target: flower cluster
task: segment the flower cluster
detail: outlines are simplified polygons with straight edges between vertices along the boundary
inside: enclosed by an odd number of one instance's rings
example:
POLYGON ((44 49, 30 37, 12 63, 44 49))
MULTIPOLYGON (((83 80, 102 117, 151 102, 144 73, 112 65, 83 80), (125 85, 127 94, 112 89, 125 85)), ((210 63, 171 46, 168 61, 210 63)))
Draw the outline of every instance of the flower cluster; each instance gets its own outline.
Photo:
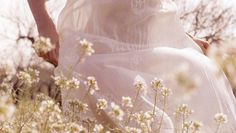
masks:
POLYGON ((79 112, 84 113, 88 110, 88 106, 86 103, 82 103, 82 102, 77 100, 73 100, 68 102, 70 106, 70 107, 74 108, 79 112))
POLYGON ((83 126, 73 122, 70 122, 66 123, 56 123, 52 125, 51 130, 50 132, 55 133, 61 133, 63 132, 68 133, 88 133, 88 130, 84 127, 83 126))
MULTIPOLYGON (((0 132, 7 132, 11 133, 16 132, 53 133, 110 133, 114 132, 135 133, 161 133, 164 128, 163 123, 168 121, 169 115, 174 110, 168 110, 168 99, 172 93, 171 89, 165 86, 162 80, 155 77, 151 81, 149 85, 146 82, 140 75, 136 77, 133 84, 134 88, 132 91, 137 95, 129 96, 121 96, 119 101, 108 101, 105 98, 99 97, 95 93, 100 90, 96 78, 92 76, 76 78, 71 76, 66 76, 62 75, 53 77, 55 83, 60 89, 75 90, 85 88, 85 96, 80 99, 82 100, 76 99, 65 101, 68 111, 61 109, 60 103, 55 101, 51 98, 42 94, 37 95, 32 101, 32 97, 25 97, 25 95, 18 95, 23 91, 29 91, 27 89, 39 81, 39 72, 34 69, 30 68, 19 72, 17 76, 20 82, 20 86, 27 85, 26 89, 22 89, 17 93, 12 92, 15 88, 8 80, 4 81, 0 84, 0 132), (153 98, 153 106, 146 103, 145 98, 153 98), (139 108, 143 104, 147 104, 147 109, 143 110, 139 108), (14 99, 15 94, 25 98, 14 99), (149 97, 146 92, 152 92, 149 97), (90 116, 91 112, 94 116, 90 116), (104 113, 107 114, 103 116, 104 113)), ((187 133, 193 133, 202 132, 201 129, 204 123, 197 121, 191 119, 194 112, 189 107, 187 104, 181 104, 174 113, 176 120, 173 131, 187 133)), ((39 51, 46 53, 54 48, 50 46, 49 40, 40 37, 33 46, 39 51)), ((216 132, 219 132, 221 127, 228 122, 227 114, 217 113, 214 118, 216 128, 216 132)), ((94 45, 84 39, 80 41, 82 48, 84 54, 88 56, 95 52, 92 47, 94 45)), ((177 76, 177 82, 187 87, 196 87, 190 82, 186 82, 186 75, 180 72, 177 76)))
POLYGON ((162 84, 163 81, 162 80, 155 77, 151 82, 151 87, 156 90, 158 90, 162 88, 163 86, 163 82, 162 84))
POLYGON ((107 109, 108 105, 108 102, 104 99, 98 99, 98 101, 96 105, 99 110, 103 110, 107 109))
POLYGON ((16 71, 16 69, 14 65, 14 62, 9 60, 3 59, 1 59, 0 66, 0 78, 5 77, 9 79, 10 79, 15 75, 16 71))
POLYGON ((143 133, 144 132, 151 132, 152 130, 151 124, 154 122, 154 119, 152 111, 148 111, 144 112, 145 111, 142 111, 138 112, 134 114, 133 113, 133 118, 140 127, 141 127, 143 133))
POLYGON ((121 109, 119 105, 118 105, 113 102, 112 101, 111 106, 112 109, 109 114, 112 114, 110 115, 116 118, 116 119, 121 121, 122 119, 123 121, 124 113, 122 109, 121 109))
POLYGON ((30 86, 34 83, 37 83, 39 80, 39 71, 35 69, 29 68, 27 69, 23 70, 25 71, 20 71, 17 75, 19 80, 25 84, 26 85, 30 86))
POLYGON ((55 50, 55 47, 51 42, 49 38, 42 37, 38 37, 32 46, 33 46, 33 47, 37 53, 41 53, 45 54, 53 50, 54 48, 55 50))
POLYGON ((63 76, 56 76, 51 78, 55 79, 54 80, 56 85, 61 89, 79 89, 80 87, 80 81, 77 79, 73 77, 72 79, 68 79, 67 77, 63 76))
POLYGON ((88 77, 87 76, 87 81, 85 81, 85 85, 87 85, 89 92, 90 95, 93 95, 95 92, 101 90, 99 88, 96 80, 95 77, 90 77, 92 76, 88 77))
POLYGON ((200 131, 201 127, 203 126, 201 122, 195 121, 194 122, 190 121, 191 122, 184 122, 183 125, 182 131, 186 132, 190 132, 195 133, 199 131, 200 131))
MULTIPOLYGON (((106 112, 109 118, 112 118, 120 124, 120 127, 109 127, 108 123, 102 121, 98 121, 85 117, 90 109, 95 109, 91 105, 86 103, 86 101, 76 99, 68 101, 69 107, 69 112, 63 113, 58 103, 43 94, 39 94, 34 101, 20 101, 18 106, 16 107, 11 100, 7 97, 2 96, 0 99, 0 121, 5 122, 1 125, 0 131, 10 132, 10 130, 16 131, 29 132, 61 133, 63 132, 74 133, 80 132, 89 133, 89 132, 96 133, 109 133, 113 132, 136 133, 147 133, 154 132, 161 133, 162 122, 166 112, 165 103, 162 111, 157 114, 152 112, 160 110, 156 104, 153 110, 148 111, 138 110, 137 98, 132 99, 132 97, 126 96, 121 97, 121 105, 118 104, 112 101, 110 102, 103 98, 97 99, 97 103, 95 105, 97 111, 106 112), (13 122, 9 119, 14 117, 13 122), (155 123, 157 119, 159 123, 155 123), (25 125, 22 128, 21 125, 25 125), (10 124, 11 126, 6 126, 10 124)), ((201 132, 202 123, 197 121, 189 121, 190 116, 194 112, 185 104, 183 104, 175 110, 175 115, 179 117, 182 124, 181 128, 182 132, 189 133, 194 133, 201 132)), ((64 76, 58 76, 54 78, 55 84, 61 88, 79 89, 80 83, 76 78, 69 79, 64 76)), ((151 82, 150 86, 155 92, 160 94, 164 99, 170 96, 171 90, 164 86, 161 80, 154 78, 151 82)), ((18 77, 23 81, 31 81, 30 83, 38 81, 38 73, 33 69, 28 69, 21 72, 18 77)), ((95 91, 99 90, 96 79, 93 77, 88 77, 84 84, 89 88, 87 93, 93 95, 95 91)), ((135 90, 138 90, 137 94, 149 88, 144 80, 136 80, 134 84, 135 90)), ((216 126, 227 122, 227 115, 220 113, 215 115, 216 126)), ((2 94, 6 94, 7 88, 12 86, 4 81, 0 87, 2 94)), ((98 116, 103 113, 98 112, 98 116)), ((220 127, 216 131, 220 130, 220 127)))
POLYGON ((223 124, 227 123, 228 120, 226 115, 222 113, 217 113, 219 114, 216 114, 214 118, 215 122, 219 124, 223 124))
POLYGON ((131 127, 125 127, 125 129, 126 133, 142 133, 142 130, 137 128, 131 127))
POLYGON ((135 80, 133 86, 134 84, 135 89, 140 93, 141 92, 146 93, 147 89, 146 91, 147 88, 147 85, 145 81, 143 81, 145 80, 141 78, 143 77, 137 76, 135 80))
POLYGON ((8 81, 3 81, 0 85, 0 95, 8 95, 12 93, 13 87, 13 83, 12 83, 8 81))
POLYGON ((81 45, 85 55, 91 56, 94 52, 95 54, 95 50, 91 47, 93 47, 93 44, 89 42, 85 39, 81 40, 80 41, 80 45, 81 45))
POLYGON ((4 122, 2 121, 12 118, 13 115, 15 111, 15 106, 12 101, 12 98, 8 95, 1 95, 0 98, 0 122, 4 122))
POLYGON ((128 107, 132 108, 133 106, 132 99, 129 97, 124 97, 123 95, 122 100, 122 106, 124 107, 128 107))
POLYGON ((156 93, 160 92, 161 95, 165 98, 165 97, 169 97, 172 93, 171 89, 170 89, 165 86, 164 87, 163 80, 159 79, 155 77, 151 82, 150 85, 151 83, 151 87, 154 88, 152 89, 156 91, 156 93))
POLYGON ((185 116, 183 117, 187 117, 191 115, 191 113, 192 115, 194 111, 188 108, 189 107, 185 104, 183 104, 179 106, 175 112, 175 115, 179 115, 178 114, 185 116))

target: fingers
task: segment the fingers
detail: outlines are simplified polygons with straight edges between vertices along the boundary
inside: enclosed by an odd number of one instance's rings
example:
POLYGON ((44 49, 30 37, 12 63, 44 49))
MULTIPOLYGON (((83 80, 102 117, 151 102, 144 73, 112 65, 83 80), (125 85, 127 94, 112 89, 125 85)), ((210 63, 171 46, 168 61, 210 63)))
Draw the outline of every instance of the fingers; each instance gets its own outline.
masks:
POLYGON ((195 43, 197 43, 200 47, 204 53, 205 54, 206 54, 210 44, 208 42, 201 39, 199 39, 193 36, 188 33, 186 33, 187 35, 195 41, 195 43))
POLYGON ((208 42, 203 40, 199 40, 200 45, 201 45, 206 49, 208 49, 209 45, 209 43, 208 42))
POLYGON ((58 64, 58 55, 56 51, 54 50, 50 52, 49 52, 45 54, 46 53, 41 53, 37 54, 40 56, 38 57, 41 57, 46 61, 52 64, 56 67, 58 64))
POLYGON ((58 54, 57 50, 53 50, 53 51, 49 53, 49 62, 51 63, 56 67, 58 64, 58 54))
POLYGON ((205 55, 206 55, 208 47, 209 47, 209 43, 205 41, 195 38, 193 38, 193 39, 198 45, 202 50, 205 55))
POLYGON ((200 46, 202 50, 205 55, 207 54, 207 48, 204 48, 206 47, 202 44, 198 45, 200 46))
POLYGON ((209 47, 209 43, 206 41, 198 39, 194 39, 194 40, 201 48, 204 53, 205 54, 206 54, 209 47))
POLYGON ((43 58, 44 60, 48 60, 49 56, 49 53, 44 53, 40 52, 39 54, 38 52, 38 56, 43 58))

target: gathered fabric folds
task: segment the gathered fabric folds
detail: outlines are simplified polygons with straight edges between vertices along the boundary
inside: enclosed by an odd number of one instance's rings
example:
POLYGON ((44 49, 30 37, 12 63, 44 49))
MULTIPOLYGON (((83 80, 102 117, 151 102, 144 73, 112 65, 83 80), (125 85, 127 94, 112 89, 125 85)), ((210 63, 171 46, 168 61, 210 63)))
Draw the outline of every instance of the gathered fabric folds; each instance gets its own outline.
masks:
MULTIPOLYGON (((163 126, 161 128, 161 133, 173 133, 178 131, 176 125, 177 121, 174 112, 179 105, 184 104, 188 105, 194 112, 188 119, 200 121, 204 124, 200 132, 208 133, 215 132, 217 125, 214 120, 215 114, 220 113, 226 114, 228 118, 228 122, 221 126, 220 132, 225 133, 232 133, 236 132, 236 102, 230 85, 225 76, 209 58, 204 55, 201 50, 186 34, 181 26, 177 11, 176 5, 170 0, 72 0, 68 0, 60 15, 57 27, 60 38, 59 64, 55 71, 55 75, 67 75, 71 74, 75 77, 80 77, 77 75, 93 76, 97 79, 100 90, 88 98, 89 110, 86 116, 93 117, 100 121, 106 121, 122 127, 122 122, 119 123, 110 117, 108 112, 104 111, 101 118, 95 110, 97 99, 103 98, 121 105, 121 100, 122 96, 128 96, 134 99, 137 93, 133 86, 134 80, 138 78, 149 84, 155 77, 163 80, 165 86, 172 90, 172 95, 168 96, 167 108, 164 112, 163 126), (86 58, 83 63, 78 63, 80 56, 79 40, 86 39, 94 44, 95 54, 86 58), (184 68, 189 79, 197 83, 194 89, 187 89, 177 83, 175 76, 184 68)), ((154 105, 155 94, 154 90, 148 87, 147 92, 137 99, 137 106, 134 107, 136 111, 149 111, 153 109, 154 105)), ((62 90, 62 101, 65 111, 68 107, 68 101, 82 98, 86 90, 81 89, 77 90, 62 90)), ((157 103, 157 116, 156 123, 160 123, 160 118, 163 114, 162 103, 161 101, 157 103)))

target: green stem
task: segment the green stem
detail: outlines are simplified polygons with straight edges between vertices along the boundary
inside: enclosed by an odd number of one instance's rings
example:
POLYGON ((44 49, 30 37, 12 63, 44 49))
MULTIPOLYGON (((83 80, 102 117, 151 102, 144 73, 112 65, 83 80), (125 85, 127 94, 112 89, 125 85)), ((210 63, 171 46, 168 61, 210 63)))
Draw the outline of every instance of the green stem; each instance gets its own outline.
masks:
MULTIPOLYGON (((136 105, 137 100, 140 93, 140 89, 139 89, 136 96, 135 97, 134 104, 132 109, 130 113, 131 114, 133 114, 134 110, 134 109, 136 105)), ((129 123, 131 118, 131 115, 129 115, 127 120, 126 120, 125 124, 127 127, 129 123)))
POLYGON ((75 108, 73 104, 72 109, 72 122, 74 122, 75 112, 75 108))
MULTIPOLYGON (((188 127, 186 133, 189 133, 190 127, 188 127)), ((192 125, 192 122, 189 124, 192 125)), ((192 132, 195 133, 195 131, 192 132)))
POLYGON ((48 128, 47 124, 48 126, 48 119, 46 119, 46 120, 43 127, 43 132, 46 133, 47 133, 48 128))
POLYGON ((163 106, 163 111, 162 109, 163 112, 161 118, 160 124, 158 128, 158 133, 160 133, 163 121, 166 108, 166 100, 167 102, 166 97, 164 97, 164 99, 163 103, 164 101, 163 106))
POLYGON ((219 123, 217 127, 215 132, 213 133, 218 133, 220 129, 221 124, 219 123))
POLYGON ((156 106, 157 102, 158 92, 156 91, 154 103, 153 116, 155 116, 156 106))
POLYGON ((182 133, 184 133, 184 129, 185 119, 185 110, 183 113, 182 119, 183 117, 182 126, 182 133))
POLYGON ((72 64, 69 70, 70 70, 70 71, 68 76, 71 77, 72 77, 73 74, 73 70, 76 68, 77 64, 81 63, 82 61, 82 59, 84 59, 83 53, 82 55, 73 66, 72 64))

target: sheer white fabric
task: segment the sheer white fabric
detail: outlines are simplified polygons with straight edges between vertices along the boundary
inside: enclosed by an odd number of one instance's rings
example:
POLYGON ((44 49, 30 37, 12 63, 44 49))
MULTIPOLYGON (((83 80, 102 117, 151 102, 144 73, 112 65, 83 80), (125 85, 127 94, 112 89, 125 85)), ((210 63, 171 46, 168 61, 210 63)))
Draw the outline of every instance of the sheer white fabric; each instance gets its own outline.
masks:
MULTIPOLYGON (((236 132, 236 103, 230 86, 224 74, 219 74, 215 64, 202 54, 201 50, 185 33, 179 21, 175 4, 169 0, 68 0, 66 5, 59 16, 58 29, 60 37, 60 44, 59 65, 55 71, 55 75, 62 73, 66 75, 71 71, 69 66, 76 66, 73 72, 73 76, 77 76, 80 73, 86 76, 95 76, 101 89, 94 97, 90 97, 89 101, 92 106, 88 115, 96 117, 100 119, 93 111, 97 98, 104 98, 117 103, 121 105, 121 97, 126 96, 135 97, 136 93, 133 87, 133 80, 139 75, 148 83, 155 77, 161 78, 165 81, 165 85, 169 87, 173 90, 173 94, 169 100, 164 122, 164 126, 162 126, 162 133, 169 133, 174 132, 175 117, 173 115, 175 108, 182 103, 187 104, 195 111, 190 120, 196 120, 201 121, 204 125, 202 131, 207 133, 214 132, 216 128, 214 121, 214 115, 217 113, 223 113, 227 114, 229 120, 227 124, 222 126, 221 133, 227 133, 236 132), (171 76, 183 63, 189 67, 189 74, 192 78, 196 77, 199 79, 198 88, 186 99, 187 92, 183 91, 183 88, 177 85, 171 80, 171 76), (83 39, 83 37, 94 44, 95 54, 87 58, 85 62, 81 64, 76 64, 79 58, 78 39, 83 39)), ((145 111, 153 109, 153 104, 154 94, 153 90, 148 89, 147 94, 142 96, 138 101, 139 105, 136 110, 140 109, 145 111)), ((76 90, 62 90, 62 97, 63 105, 66 109, 68 99, 79 99, 85 90, 74 91, 76 90)), ((105 112, 103 118, 112 120, 105 112)), ((161 109, 156 112, 161 115, 161 109)), ((158 104, 161 108, 161 103, 158 104)))

